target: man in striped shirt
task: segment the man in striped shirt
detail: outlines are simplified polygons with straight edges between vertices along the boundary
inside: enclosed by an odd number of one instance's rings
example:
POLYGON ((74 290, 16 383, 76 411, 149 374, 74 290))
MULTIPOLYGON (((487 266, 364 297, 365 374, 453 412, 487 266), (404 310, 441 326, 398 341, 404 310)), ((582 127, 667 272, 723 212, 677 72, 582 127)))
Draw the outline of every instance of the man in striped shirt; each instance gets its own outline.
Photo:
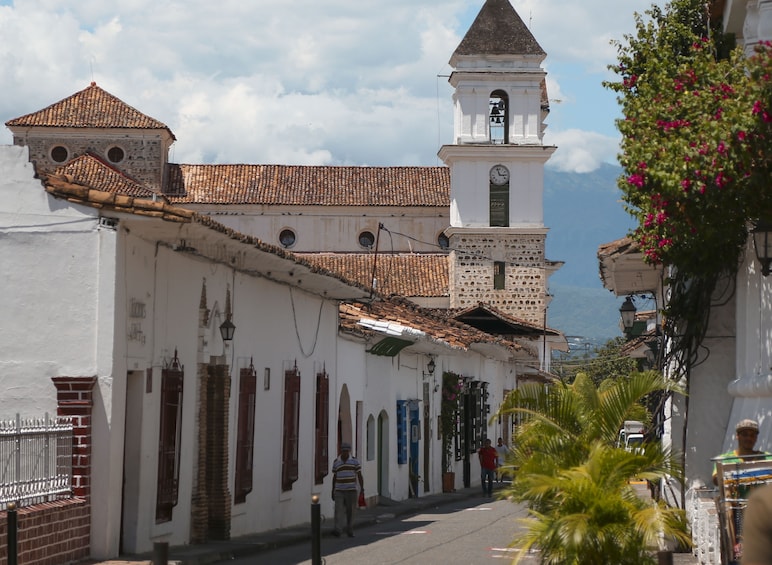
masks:
POLYGON ((363 493, 364 488, 360 462, 350 454, 351 446, 349 442, 342 442, 340 448, 340 455, 334 462, 332 468, 333 475, 332 484, 332 497, 335 502, 335 510, 333 535, 339 537, 343 528, 343 521, 345 516, 346 533, 349 537, 353 537, 353 510, 357 500, 357 481, 363 493))

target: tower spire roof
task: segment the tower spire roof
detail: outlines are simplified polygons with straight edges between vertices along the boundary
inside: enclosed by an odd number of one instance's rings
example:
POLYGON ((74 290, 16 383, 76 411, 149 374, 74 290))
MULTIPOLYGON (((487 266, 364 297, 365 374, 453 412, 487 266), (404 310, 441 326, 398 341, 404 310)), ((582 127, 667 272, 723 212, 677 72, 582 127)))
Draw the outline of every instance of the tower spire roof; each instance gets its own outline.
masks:
POLYGON ((481 55, 531 55, 544 57, 546 54, 508 0, 486 0, 476 18, 453 54, 451 62, 460 56, 481 55))

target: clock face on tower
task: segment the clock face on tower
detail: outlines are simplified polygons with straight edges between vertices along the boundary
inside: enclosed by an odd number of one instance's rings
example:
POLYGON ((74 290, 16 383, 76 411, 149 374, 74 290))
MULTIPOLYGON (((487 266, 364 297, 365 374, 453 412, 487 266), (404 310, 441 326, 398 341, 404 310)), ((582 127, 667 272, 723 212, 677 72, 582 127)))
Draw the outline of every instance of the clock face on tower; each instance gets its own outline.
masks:
POLYGON ((490 169, 490 180, 492 184, 497 185, 503 185, 509 182, 509 171, 505 166, 501 165, 496 165, 490 169))

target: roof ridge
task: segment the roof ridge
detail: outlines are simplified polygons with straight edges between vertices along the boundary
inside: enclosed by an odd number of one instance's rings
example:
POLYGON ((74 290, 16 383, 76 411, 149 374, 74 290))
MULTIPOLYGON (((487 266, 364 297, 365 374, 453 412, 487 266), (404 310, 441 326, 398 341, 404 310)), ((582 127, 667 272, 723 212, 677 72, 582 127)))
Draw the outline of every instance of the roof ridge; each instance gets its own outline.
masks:
POLYGON ((88 87, 62 99, 40 110, 7 121, 5 125, 9 127, 28 127, 32 126, 45 127, 101 128, 156 129, 166 130, 173 140, 177 138, 165 124, 143 113, 100 87, 93 80, 88 87))
POLYGON ((451 66, 458 56, 483 55, 532 55, 545 56, 546 52, 541 47, 508 0, 487 0, 451 57, 451 66))

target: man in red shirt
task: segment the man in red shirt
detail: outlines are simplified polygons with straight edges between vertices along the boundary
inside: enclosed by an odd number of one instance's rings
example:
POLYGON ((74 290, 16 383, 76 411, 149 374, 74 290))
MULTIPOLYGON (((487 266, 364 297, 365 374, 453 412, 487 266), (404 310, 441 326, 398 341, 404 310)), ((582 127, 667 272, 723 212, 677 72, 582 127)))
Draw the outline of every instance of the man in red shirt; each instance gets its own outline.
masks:
POLYGON ((497 462, 498 454, 495 448, 491 446, 491 439, 486 439, 483 446, 478 452, 478 456, 480 461, 481 471, 481 479, 483 494, 491 497, 492 493, 494 477, 497 467, 497 462))

